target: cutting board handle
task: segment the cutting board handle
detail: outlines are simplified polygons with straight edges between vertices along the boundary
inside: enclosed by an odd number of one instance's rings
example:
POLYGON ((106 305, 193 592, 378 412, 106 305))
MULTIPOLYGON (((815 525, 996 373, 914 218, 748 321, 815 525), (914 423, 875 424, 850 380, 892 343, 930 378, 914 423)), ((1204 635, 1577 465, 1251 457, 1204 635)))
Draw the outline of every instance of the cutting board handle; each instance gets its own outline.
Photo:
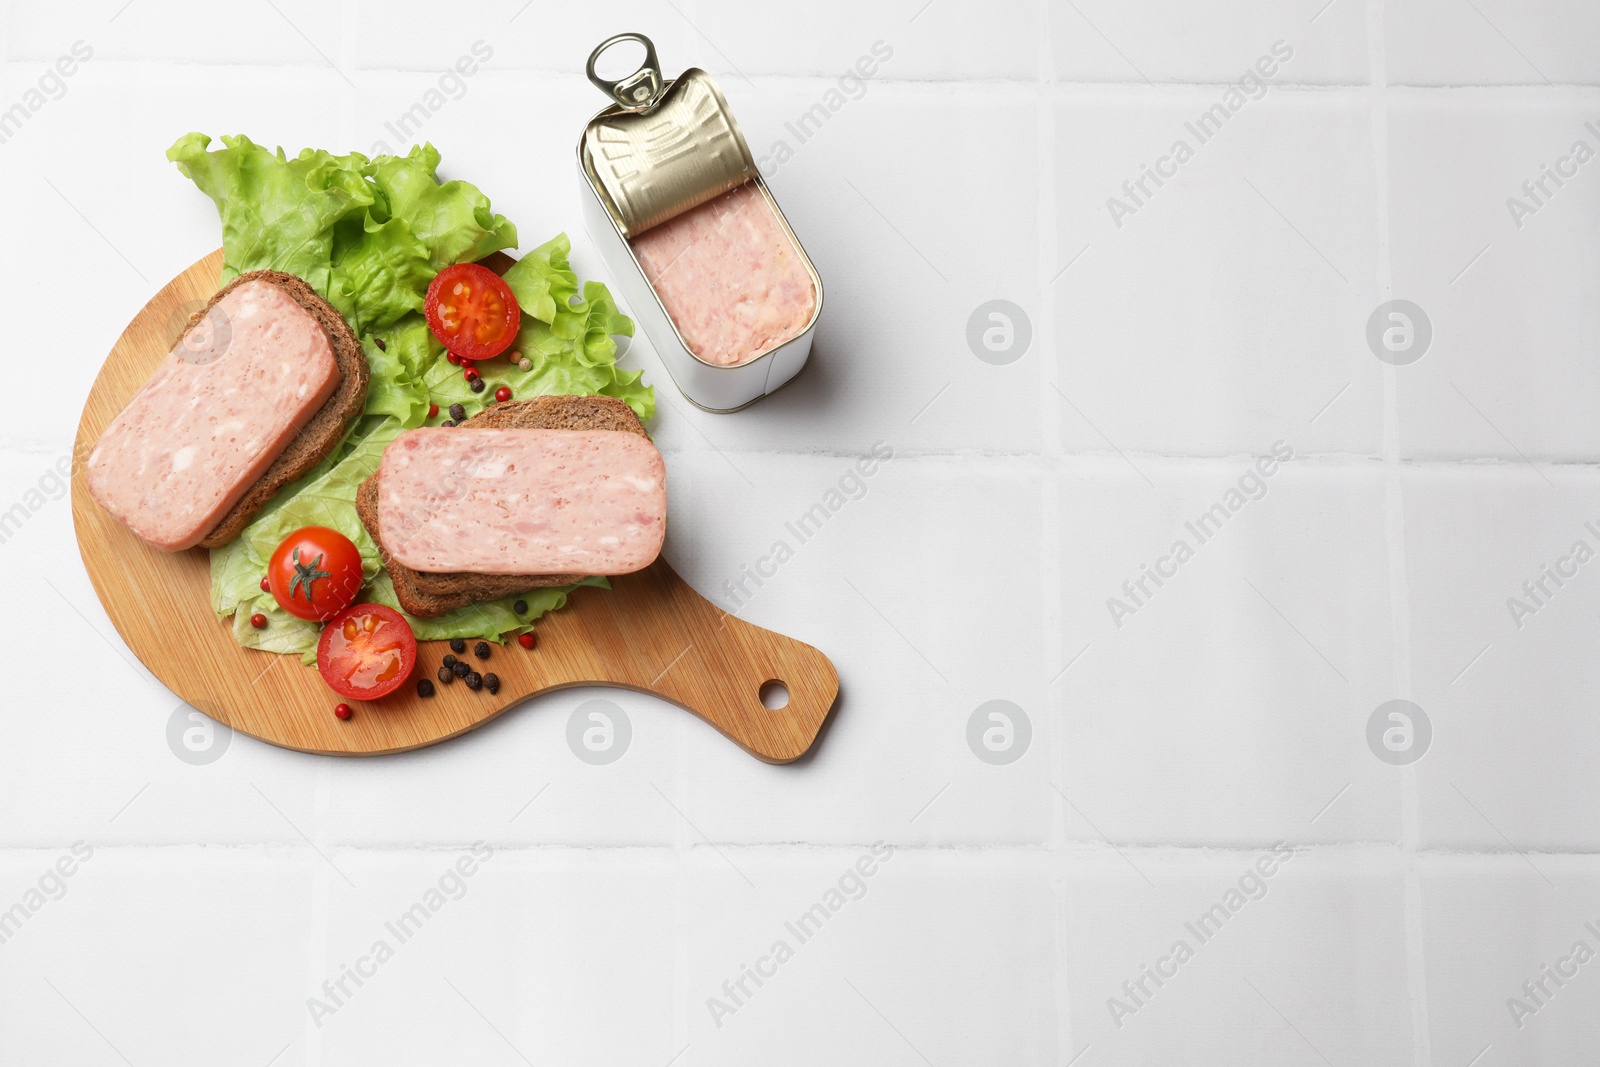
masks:
MULTIPOLYGON (((644 571, 612 579, 612 591, 578 590, 569 609, 550 614, 541 624, 541 653, 566 641, 568 627, 583 622, 580 638, 614 630, 621 646, 599 657, 613 675, 602 682, 651 693, 693 712, 757 758, 774 763, 787 763, 809 750, 835 702, 839 688, 837 672, 827 657, 812 646, 741 620, 696 593, 663 559, 644 571)), ((556 685, 596 683, 593 661, 578 671, 589 676, 556 685)))

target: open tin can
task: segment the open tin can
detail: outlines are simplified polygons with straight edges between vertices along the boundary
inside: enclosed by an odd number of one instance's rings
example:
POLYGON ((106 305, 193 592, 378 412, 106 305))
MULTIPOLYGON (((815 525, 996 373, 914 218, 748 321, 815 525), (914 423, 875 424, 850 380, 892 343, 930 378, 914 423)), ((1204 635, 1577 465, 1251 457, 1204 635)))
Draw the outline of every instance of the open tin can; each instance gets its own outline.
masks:
POLYGON ((741 409, 793 380, 807 360, 823 302, 822 281, 767 186, 719 88, 705 71, 692 67, 673 80, 663 79, 651 40, 628 32, 603 41, 588 58, 587 77, 614 101, 587 124, 577 150, 579 170, 588 195, 582 198, 585 224, 620 291, 684 396, 702 409, 722 413, 741 409), (597 76, 596 61, 609 47, 629 41, 644 45, 646 59, 637 71, 614 83, 597 76))

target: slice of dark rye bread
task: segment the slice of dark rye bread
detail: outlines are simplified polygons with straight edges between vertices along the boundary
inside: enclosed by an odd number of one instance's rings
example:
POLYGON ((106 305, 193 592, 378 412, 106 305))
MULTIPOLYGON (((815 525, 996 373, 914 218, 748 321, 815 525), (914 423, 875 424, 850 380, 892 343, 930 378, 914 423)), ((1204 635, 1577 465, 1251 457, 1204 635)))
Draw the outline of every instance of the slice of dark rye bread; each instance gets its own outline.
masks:
MULTIPOLYGON (((536 588, 566 585, 581 579, 584 575, 489 575, 464 572, 444 573, 420 573, 390 558, 383 545, 378 516, 379 472, 375 472, 360 485, 356 499, 357 512, 377 546, 392 579, 400 605, 408 614, 427 619, 481 601, 497 599, 536 588)), ((467 419, 460 428, 607 430, 633 433, 650 438, 641 421, 623 401, 611 397, 554 395, 497 404, 467 419)))
POLYGON ((309 471, 338 446, 351 422, 364 409, 371 372, 361 343, 339 311, 325 301, 301 278, 284 272, 261 270, 242 274, 216 293, 204 308, 191 317, 182 334, 194 329, 222 297, 238 286, 254 280, 272 284, 301 307, 316 321, 329 339, 341 382, 326 402, 300 429, 269 467, 199 545, 206 548, 218 548, 234 540, 280 489, 309 471))

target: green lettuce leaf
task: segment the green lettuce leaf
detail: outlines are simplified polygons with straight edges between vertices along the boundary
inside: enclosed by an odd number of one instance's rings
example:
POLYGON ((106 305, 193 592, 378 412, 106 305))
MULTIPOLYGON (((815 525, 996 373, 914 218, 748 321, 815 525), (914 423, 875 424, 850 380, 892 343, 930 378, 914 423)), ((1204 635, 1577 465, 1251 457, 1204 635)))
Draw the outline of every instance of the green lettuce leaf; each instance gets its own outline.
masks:
POLYGON ((416 428, 426 421, 429 402, 428 388, 421 370, 435 358, 431 350, 437 345, 421 316, 411 315, 383 333, 384 344, 381 348, 373 338, 366 339, 364 346, 371 372, 365 412, 369 414, 388 415, 398 420, 402 428, 416 428))
POLYGON ((277 269, 302 277, 320 293, 327 295, 335 228, 342 220, 363 215, 376 199, 376 191, 363 175, 368 160, 358 153, 338 157, 322 150, 305 149, 291 161, 279 147, 274 153, 242 136, 224 136, 222 150, 206 151, 211 138, 196 132, 178 139, 166 155, 217 204, 222 223, 225 255, 222 283, 250 270, 277 269))
POLYGON ((454 263, 474 262, 497 250, 517 246, 515 225, 490 210, 490 201, 476 187, 458 180, 441 184, 436 175, 441 156, 431 144, 415 145, 406 157, 378 156, 369 170, 391 218, 402 220, 427 247, 433 274, 454 263))
MULTIPOLYGON (((564 606, 570 591, 586 586, 610 589, 609 581, 602 577, 589 577, 569 586, 535 589, 496 600, 478 602, 431 619, 408 618, 418 640, 442 640, 460 636, 477 637, 503 643, 505 634, 525 629, 527 621, 564 606), (516 615, 513 605, 519 600, 527 602, 527 615, 516 615)), ((401 610, 390 576, 385 572, 367 586, 364 593, 366 600, 401 610)))
POLYGON ((356 235, 334 241, 334 258, 327 299, 339 309, 359 335, 385 329, 409 312, 422 310, 426 289, 436 273, 430 262, 428 246, 414 234, 403 219, 392 218, 381 224, 368 215, 356 235))

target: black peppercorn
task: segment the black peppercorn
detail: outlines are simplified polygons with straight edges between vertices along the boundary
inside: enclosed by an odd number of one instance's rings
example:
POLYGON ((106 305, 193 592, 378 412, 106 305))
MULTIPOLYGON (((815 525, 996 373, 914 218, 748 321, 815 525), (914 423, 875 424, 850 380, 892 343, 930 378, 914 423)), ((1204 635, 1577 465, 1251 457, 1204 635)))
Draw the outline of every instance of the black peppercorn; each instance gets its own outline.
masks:
POLYGON ((487 659, 490 655, 490 645, 485 641, 479 641, 474 647, 473 651, 475 656, 480 659, 487 659))
POLYGON ((437 676, 441 684, 448 685, 454 682, 455 676, 451 668, 442 666, 437 672, 437 676))
POLYGON ((516 614, 521 615, 526 614, 528 610, 528 606, 526 600, 518 600, 513 604, 513 609, 516 614))
POLYGON ((446 654, 443 658, 442 662, 444 667, 450 668, 458 661, 454 655, 446 654))
POLYGON ((459 422, 466 418, 465 410, 463 405, 459 403, 454 403, 447 407, 451 418, 459 422))
POLYGON ((425 678, 419 680, 417 684, 417 692, 420 697, 432 697, 435 693, 435 688, 433 682, 425 678))
POLYGON ((500 687, 500 681, 497 675, 493 673, 488 673, 483 676, 483 684, 491 694, 497 693, 500 687))
POLYGON ((471 380, 470 387, 474 393, 479 393, 483 392, 486 386, 480 376, 471 380))
POLYGON ((450 647, 453 653, 464 653, 466 646, 465 640, 460 638, 450 639, 450 647))
POLYGON ((476 672, 470 672, 465 676, 464 680, 470 690, 477 691, 483 687, 483 677, 476 672))
POLYGON ((460 678, 465 678, 470 672, 469 666, 464 662, 458 660, 451 669, 455 677, 460 678))

